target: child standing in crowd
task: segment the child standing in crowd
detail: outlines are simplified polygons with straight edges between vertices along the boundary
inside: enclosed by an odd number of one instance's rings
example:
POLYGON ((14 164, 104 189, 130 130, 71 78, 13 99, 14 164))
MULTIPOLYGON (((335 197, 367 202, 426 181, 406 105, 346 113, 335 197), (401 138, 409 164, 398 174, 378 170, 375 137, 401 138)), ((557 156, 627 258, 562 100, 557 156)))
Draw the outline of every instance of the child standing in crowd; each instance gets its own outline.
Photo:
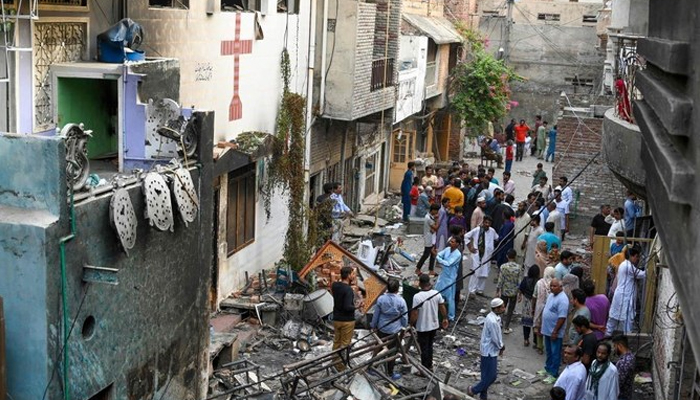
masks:
POLYGON ((455 214, 449 221, 448 227, 457 226, 458 226, 463 229, 465 233, 468 229, 466 218, 464 216, 463 207, 459 206, 458 206, 456 207, 455 208, 455 214))
POLYGON ((419 196, 422 191, 420 187, 420 177, 414 177, 412 186, 409 195, 411 204, 411 208, 410 215, 414 217, 417 206, 419 196))
POLYGON ((512 140, 508 140, 506 144, 505 157, 505 172, 510 172, 511 170, 512 165, 514 157, 513 142, 512 140))

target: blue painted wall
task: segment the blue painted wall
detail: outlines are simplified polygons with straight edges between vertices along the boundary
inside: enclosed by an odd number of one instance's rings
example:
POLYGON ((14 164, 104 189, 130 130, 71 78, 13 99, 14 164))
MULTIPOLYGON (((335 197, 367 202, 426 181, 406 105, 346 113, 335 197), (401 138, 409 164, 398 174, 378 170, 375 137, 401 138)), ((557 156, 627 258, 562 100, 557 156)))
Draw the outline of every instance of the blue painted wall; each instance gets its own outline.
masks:
POLYGON ((66 184, 64 179, 65 171, 58 167, 63 163, 65 151, 62 139, 55 137, 24 135, 19 136, 3 134, 0 137, 0 159, 2 163, 0 170, 0 205, 30 209, 37 209, 46 210, 55 215, 61 212, 62 203, 60 199, 65 197, 66 184))
POLYGON ((0 264, 0 294, 3 298, 6 327, 7 373, 8 390, 13 399, 26 398, 40 399, 43 393, 42 383, 47 382, 48 348, 48 333, 46 317, 49 313, 46 298, 46 258, 43 250, 46 243, 45 229, 41 226, 25 225, 25 221, 21 222, 17 219, 51 220, 51 216, 44 212, 25 210, 0 206, 0 264))
MULTIPOLYGON (((110 193, 75 204, 76 238, 66 244, 69 319, 76 323, 68 344, 70 393, 73 400, 86 400, 111 384, 113 399, 197 399, 201 397, 208 358, 208 295, 211 282, 213 218, 212 151, 206 150, 198 158, 201 167, 191 171, 200 200, 200 211, 196 220, 186 228, 176 215, 175 232, 161 232, 150 227, 144 217, 144 199, 140 185, 128 188, 139 222, 137 243, 127 256, 119 246, 117 237, 109 222, 110 193), (119 286, 82 282, 83 268, 86 264, 119 269, 119 286), (86 336, 83 329, 89 317, 95 318, 94 333, 86 336)), ((0 197, 0 296, 4 297, 8 354, 7 363, 9 392, 14 400, 40 400, 55 367, 57 372, 48 389, 48 400, 63 399, 60 360, 62 321, 59 239, 70 233, 62 144, 58 139, 33 137, 9 138, 0 136, 0 155, 12 158, 0 174, 0 186, 11 193, 0 197), (32 152, 32 164, 19 160, 19 154, 27 156, 32 152)), ((213 113, 195 113, 200 149, 213 149, 213 113)))
POLYGON ((8 390, 13 399, 26 398, 41 398, 45 384, 48 380, 49 348, 49 333, 47 317, 50 313, 47 301, 47 236, 57 227, 61 210, 65 208, 65 176, 62 169, 64 153, 62 141, 56 138, 0 135, 0 157, 3 167, 0 171, 0 294, 3 298, 6 326, 7 372, 8 390))

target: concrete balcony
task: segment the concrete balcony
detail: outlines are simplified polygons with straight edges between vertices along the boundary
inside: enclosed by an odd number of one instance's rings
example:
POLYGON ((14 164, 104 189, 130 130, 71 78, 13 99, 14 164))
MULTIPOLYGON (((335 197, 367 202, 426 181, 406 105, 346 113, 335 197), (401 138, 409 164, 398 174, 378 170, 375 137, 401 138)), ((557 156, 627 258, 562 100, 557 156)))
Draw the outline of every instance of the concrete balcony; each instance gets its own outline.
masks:
MULTIPOLYGON (((374 2, 367 2, 363 0, 350 0, 329 3, 328 15, 336 15, 334 30, 328 33, 328 44, 325 50, 327 59, 323 116, 327 118, 350 121, 394 107, 396 100, 396 79, 398 72, 396 61, 399 47, 400 8, 394 4, 388 7, 387 2, 393 2, 397 0, 385 0, 374 2)), ((317 60, 316 67, 323 71, 321 63, 322 44, 321 29, 317 33, 317 60)), ((319 26, 321 26, 322 10, 319 10, 319 26)))
POLYGON ((615 114, 615 109, 611 108, 604 113, 602 140, 602 150, 608 166, 613 173, 626 187, 634 192, 641 197, 646 198, 645 181, 646 175, 641 157, 642 137, 638 126, 618 118, 615 114))

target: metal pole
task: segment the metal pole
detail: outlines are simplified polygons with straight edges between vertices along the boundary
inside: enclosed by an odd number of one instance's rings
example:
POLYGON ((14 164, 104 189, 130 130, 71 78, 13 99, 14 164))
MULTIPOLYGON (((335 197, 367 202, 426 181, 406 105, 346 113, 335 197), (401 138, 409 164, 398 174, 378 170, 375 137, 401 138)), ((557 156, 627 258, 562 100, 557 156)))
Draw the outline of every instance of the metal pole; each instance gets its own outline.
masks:
POLYGON ((510 52, 510 45, 511 27, 513 23, 512 15, 514 0, 507 0, 507 15, 505 35, 504 52, 504 62, 508 63, 510 52))

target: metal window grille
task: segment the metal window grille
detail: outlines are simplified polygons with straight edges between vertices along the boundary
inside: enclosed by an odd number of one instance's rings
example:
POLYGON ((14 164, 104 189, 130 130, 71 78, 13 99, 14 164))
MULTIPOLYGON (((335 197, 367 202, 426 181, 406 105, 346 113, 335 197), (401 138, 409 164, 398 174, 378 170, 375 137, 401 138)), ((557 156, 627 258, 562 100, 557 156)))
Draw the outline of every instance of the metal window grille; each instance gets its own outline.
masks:
POLYGON ((386 59, 382 59, 374 60, 372 63, 371 91, 382 89, 394 85, 394 58, 388 58, 386 59))

